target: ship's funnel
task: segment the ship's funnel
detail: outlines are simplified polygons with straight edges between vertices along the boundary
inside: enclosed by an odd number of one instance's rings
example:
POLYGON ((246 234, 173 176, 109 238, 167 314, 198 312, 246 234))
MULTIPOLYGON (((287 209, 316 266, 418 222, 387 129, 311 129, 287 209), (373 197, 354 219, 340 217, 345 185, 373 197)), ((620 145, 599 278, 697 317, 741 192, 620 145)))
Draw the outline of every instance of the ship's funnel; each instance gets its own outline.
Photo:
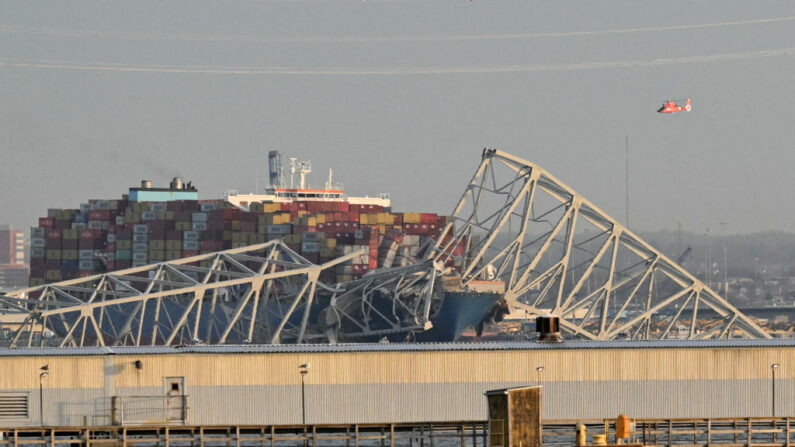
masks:
POLYGON ((152 182, 149 180, 142 180, 141 183, 141 188, 144 189, 151 189, 152 187, 152 182))

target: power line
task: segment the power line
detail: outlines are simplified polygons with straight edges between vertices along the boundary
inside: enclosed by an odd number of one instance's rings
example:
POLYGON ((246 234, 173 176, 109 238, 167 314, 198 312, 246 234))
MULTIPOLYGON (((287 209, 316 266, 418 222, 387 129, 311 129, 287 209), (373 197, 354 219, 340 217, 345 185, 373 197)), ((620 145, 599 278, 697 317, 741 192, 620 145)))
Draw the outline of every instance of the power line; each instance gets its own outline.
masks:
POLYGON ((8 26, 0 28, 0 33, 13 34, 47 35, 62 37, 96 37, 129 40, 157 40, 249 43, 376 43, 468 41, 495 40, 518 40, 525 39, 612 35, 651 32, 662 32, 704 29, 795 21, 795 16, 738 21, 718 22, 714 23, 606 30, 559 32, 516 33, 475 35, 431 36, 316 36, 294 37, 271 37, 251 35, 212 35, 181 33, 141 33, 92 30, 74 30, 54 28, 20 27, 8 26))
POLYGON ((728 53, 713 55, 691 56, 637 60, 611 61, 576 63, 476 67, 457 66, 447 67, 416 67, 371 68, 351 67, 329 68, 218 66, 164 65, 145 65, 100 63, 88 64, 80 62, 67 61, 11 59, 0 59, 0 67, 109 72, 127 72, 224 75, 304 75, 327 76, 380 76, 470 74, 520 73, 607 69, 656 67, 660 66, 729 61, 795 55, 795 47, 750 52, 728 53))

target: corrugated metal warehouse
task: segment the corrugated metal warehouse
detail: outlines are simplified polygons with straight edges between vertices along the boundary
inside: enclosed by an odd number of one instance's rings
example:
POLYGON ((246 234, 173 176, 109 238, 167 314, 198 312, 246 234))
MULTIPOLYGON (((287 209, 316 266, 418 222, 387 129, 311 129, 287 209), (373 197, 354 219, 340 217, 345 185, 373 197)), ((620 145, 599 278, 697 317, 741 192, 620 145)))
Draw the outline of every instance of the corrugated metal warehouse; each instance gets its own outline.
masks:
POLYGON ((239 424, 293 424, 302 422, 302 378, 305 383, 303 402, 307 424, 475 420, 486 420, 485 390, 540 382, 544 386, 543 415, 545 419, 613 418, 621 412, 639 418, 734 417, 771 416, 775 373, 776 415, 795 415, 795 340, 732 341, 570 342, 559 344, 512 343, 372 345, 269 345, 118 348, 0 349, 0 427, 135 424, 157 421, 194 425, 239 424), (308 365, 303 376, 299 365, 308 365))

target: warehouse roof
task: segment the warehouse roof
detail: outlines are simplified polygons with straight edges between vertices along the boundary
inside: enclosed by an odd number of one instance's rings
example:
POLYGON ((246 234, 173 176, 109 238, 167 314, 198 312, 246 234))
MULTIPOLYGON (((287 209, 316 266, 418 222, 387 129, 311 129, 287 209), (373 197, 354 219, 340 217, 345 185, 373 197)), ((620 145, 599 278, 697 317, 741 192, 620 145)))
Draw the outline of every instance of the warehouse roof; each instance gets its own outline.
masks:
POLYGON ((270 354, 293 353, 345 353, 368 352, 418 352, 550 350, 630 349, 704 349, 777 348, 795 348, 795 339, 734 339, 730 340, 706 340, 702 341, 682 340, 608 341, 571 341, 560 343, 514 342, 426 343, 388 343, 334 344, 305 344, 301 345, 289 344, 202 345, 129 347, 31 348, 0 348, 0 357, 35 356, 83 356, 128 355, 215 354, 270 354))

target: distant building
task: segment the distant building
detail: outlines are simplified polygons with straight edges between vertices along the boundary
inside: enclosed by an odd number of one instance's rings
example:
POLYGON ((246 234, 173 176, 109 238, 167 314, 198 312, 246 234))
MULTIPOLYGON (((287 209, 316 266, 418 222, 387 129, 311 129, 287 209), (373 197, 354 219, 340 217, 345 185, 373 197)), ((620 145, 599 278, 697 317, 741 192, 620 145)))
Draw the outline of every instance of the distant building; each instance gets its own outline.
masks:
POLYGON ((25 264, 25 237, 23 232, 15 230, 11 227, 7 225, 0 225, 0 264, 25 264))
POLYGON ((11 227, 7 225, 0 225, 0 289, 9 289, 27 286, 28 280, 28 270, 25 260, 25 236, 23 232, 15 230, 11 227))

